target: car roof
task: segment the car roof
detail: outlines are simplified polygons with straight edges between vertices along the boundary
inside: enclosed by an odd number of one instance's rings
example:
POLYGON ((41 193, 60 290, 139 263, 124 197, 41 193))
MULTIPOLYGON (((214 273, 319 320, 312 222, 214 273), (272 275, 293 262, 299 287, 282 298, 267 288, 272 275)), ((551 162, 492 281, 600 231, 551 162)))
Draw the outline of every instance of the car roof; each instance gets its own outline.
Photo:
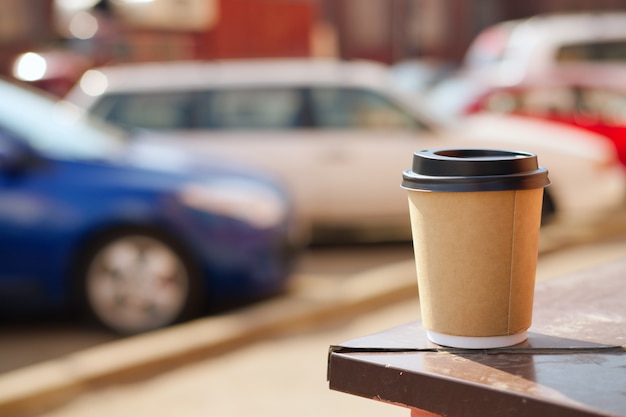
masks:
POLYGON ((538 15, 518 22, 517 27, 513 29, 510 40, 511 47, 515 48, 527 42, 535 43, 551 49, 575 43, 589 43, 599 41, 621 40, 626 39, 626 12, 592 12, 588 13, 571 13, 538 15))
POLYGON ((193 91, 222 88, 305 87, 321 86, 359 88, 380 92, 396 102, 400 102, 413 113, 417 113, 424 124, 433 128, 443 122, 416 96, 409 94, 398 88, 390 66, 380 62, 365 60, 341 60, 329 58, 262 58, 257 59, 243 59, 200 61, 177 61, 122 64, 98 67, 85 72, 79 81, 63 99, 87 110, 103 96, 128 93, 193 91))
POLYGON ((466 61, 475 53, 477 48, 493 47, 494 36, 500 36, 509 52, 516 55, 523 54, 525 50, 540 47, 550 50, 565 45, 576 43, 587 43, 597 41, 622 40, 626 38, 626 11, 597 11, 595 12, 577 12, 545 13, 526 18, 499 22, 486 28, 477 35, 468 48, 466 55, 466 61))
POLYGON ((81 84, 96 72, 106 77, 106 90, 109 94, 117 92, 149 90, 171 90, 234 86, 266 86, 279 85, 283 86, 320 85, 335 85, 386 88, 391 85, 389 68, 383 64, 367 61, 345 61, 326 59, 240 59, 242 60, 193 61, 127 64, 96 68, 84 74, 81 84), (163 87, 163 80, 167 80, 167 87, 163 87))
POLYGON ((592 12, 571 12, 549 13, 540 14, 526 18, 503 21, 486 28, 484 32, 495 29, 511 33, 518 32, 517 36, 530 37, 534 39, 540 39, 544 42, 559 44, 573 42, 616 39, 623 39, 626 35, 626 11, 596 11, 592 12))
POLYGON ((557 68, 573 66, 581 67, 583 63, 589 68, 593 66, 605 66, 610 63, 623 65, 623 61, 619 58, 601 61, 589 60, 583 55, 579 57, 575 49, 568 54, 574 54, 574 59, 561 59, 557 56, 566 48, 586 45, 590 49, 596 43, 626 42, 626 11, 598 11, 596 12, 573 12, 540 14, 527 18, 501 22, 485 29, 473 40, 466 52, 464 66, 468 74, 488 83, 512 85, 539 77, 543 77, 557 68))

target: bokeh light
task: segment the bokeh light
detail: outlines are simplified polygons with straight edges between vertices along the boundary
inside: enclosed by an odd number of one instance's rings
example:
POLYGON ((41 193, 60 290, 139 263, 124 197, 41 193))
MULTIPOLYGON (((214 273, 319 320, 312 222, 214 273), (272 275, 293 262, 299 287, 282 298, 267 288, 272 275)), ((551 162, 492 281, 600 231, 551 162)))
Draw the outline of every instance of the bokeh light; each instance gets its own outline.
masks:
POLYGON ((39 54, 32 52, 28 52, 19 56, 16 60, 13 67, 13 73, 15 77, 21 80, 30 82, 40 80, 45 75, 47 68, 46 60, 39 54))

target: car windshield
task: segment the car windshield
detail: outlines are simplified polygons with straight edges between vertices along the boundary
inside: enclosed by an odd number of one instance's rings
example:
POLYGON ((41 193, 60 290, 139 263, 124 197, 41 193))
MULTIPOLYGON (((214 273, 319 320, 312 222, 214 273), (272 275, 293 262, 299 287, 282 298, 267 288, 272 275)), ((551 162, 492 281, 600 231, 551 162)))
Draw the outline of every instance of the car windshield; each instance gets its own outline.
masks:
POLYGON ((57 101, 29 89, 16 86, 0 79, 0 129, 10 133, 28 142, 30 146, 43 153, 51 156, 75 159, 107 159, 119 154, 125 147, 127 134, 88 118, 76 107, 68 103, 57 101))

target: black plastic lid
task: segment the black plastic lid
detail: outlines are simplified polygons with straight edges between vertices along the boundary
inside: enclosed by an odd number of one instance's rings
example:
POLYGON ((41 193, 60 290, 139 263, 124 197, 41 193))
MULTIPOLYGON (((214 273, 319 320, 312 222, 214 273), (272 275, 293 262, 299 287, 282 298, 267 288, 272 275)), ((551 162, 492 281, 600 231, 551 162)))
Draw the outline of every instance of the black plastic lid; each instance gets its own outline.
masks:
POLYGON ((412 169, 403 172, 402 187, 410 190, 444 192, 492 191, 542 188, 550 185, 547 169, 539 166, 536 155, 528 152, 513 151, 490 149, 428 149, 414 152, 412 169))

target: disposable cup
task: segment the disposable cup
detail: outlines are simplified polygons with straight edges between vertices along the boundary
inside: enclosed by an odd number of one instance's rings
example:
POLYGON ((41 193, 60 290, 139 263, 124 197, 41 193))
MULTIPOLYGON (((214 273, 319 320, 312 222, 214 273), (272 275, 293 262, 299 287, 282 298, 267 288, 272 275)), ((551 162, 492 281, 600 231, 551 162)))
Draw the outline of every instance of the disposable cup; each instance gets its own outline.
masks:
POLYGON ((436 344, 459 348, 480 349, 510 346, 524 341, 531 323, 543 193, 543 188, 550 184, 547 170, 539 166, 536 155, 526 152, 489 149, 433 149, 414 152, 412 168, 403 172, 402 188, 407 189, 416 266, 422 322, 429 339, 436 344))

